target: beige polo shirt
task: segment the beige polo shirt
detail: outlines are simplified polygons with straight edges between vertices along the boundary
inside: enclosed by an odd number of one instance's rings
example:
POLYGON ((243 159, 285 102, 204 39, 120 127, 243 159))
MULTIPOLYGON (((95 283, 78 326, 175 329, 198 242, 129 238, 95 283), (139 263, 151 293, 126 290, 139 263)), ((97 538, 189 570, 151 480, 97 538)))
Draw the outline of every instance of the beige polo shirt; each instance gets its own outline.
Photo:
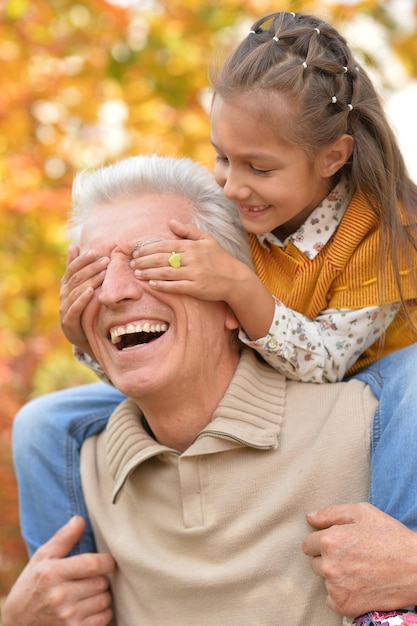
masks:
POLYGON ((109 552, 116 558, 118 568, 111 580, 118 626, 340 626, 343 619, 326 608, 324 582, 311 571, 309 559, 302 553, 301 542, 309 530, 304 515, 309 511, 334 503, 362 501, 368 499, 370 426, 376 402, 368 388, 358 381, 319 385, 287 381, 249 351, 245 351, 227 392, 214 413, 212 420, 183 454, 157 443, 143 426, 141 413, 132 400, 125 400, 112 415, 106 431, 84 442, 81 458, 82 484, 99 551, 109 552))

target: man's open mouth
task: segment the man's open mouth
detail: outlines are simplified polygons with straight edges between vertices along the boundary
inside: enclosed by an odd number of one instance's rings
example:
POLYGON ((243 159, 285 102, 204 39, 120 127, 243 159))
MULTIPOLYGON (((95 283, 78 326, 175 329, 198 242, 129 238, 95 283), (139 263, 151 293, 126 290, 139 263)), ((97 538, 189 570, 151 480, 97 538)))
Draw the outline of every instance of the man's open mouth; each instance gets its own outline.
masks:
POLYGON ((156 339, 166 332, 169 328, 168 323, 134 322, 128 324, 125 326, 120 326, 110 329, 110 334, 111 342, 116 346, 118 350, 122 350, 142 344, 148 343, 156 339))

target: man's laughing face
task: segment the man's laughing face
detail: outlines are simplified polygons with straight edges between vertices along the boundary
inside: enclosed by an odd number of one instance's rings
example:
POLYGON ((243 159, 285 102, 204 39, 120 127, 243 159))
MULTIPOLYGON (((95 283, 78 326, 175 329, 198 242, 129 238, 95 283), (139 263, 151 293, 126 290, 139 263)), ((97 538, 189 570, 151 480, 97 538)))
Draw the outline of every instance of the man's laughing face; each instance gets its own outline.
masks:
POLYGON ((229 336, 226 326, 229 313, 225 304, 220 302, 205 302, 189 296, 164 293, 152 289, 147 282, 136 278, 130 265, 134 248, 156 239, 175 239, 169 225, 170 219, 175 218, 184 222, 191 222, 190 209, 185 199, 178 196, 148 194, 130 199, 122 198, 117 203, 95 206, 82 229, 80 251, 94 250, 97 255, 111 257, 103 281, 83 313, 82 324, 96 358, 105 372, 119 390, 138 400, 163 390, 172 394, 183 392, 192 383, 207 375, 207 354, 214 353, 214 357, 219 359, 229 336))

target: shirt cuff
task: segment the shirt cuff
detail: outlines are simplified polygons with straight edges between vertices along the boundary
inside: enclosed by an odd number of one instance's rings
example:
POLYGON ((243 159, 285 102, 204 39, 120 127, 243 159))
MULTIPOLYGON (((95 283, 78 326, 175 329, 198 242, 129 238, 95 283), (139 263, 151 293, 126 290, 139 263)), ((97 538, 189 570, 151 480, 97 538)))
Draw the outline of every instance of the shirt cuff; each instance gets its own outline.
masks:
POLYGON ((73 346, 73 353, 75 358, 80 364, 84 365, 94 372, 99 379, 104 382, 113 386, 112 382, 110 380, 106 375, 99 364, 90 356, 76 346, 73 346))

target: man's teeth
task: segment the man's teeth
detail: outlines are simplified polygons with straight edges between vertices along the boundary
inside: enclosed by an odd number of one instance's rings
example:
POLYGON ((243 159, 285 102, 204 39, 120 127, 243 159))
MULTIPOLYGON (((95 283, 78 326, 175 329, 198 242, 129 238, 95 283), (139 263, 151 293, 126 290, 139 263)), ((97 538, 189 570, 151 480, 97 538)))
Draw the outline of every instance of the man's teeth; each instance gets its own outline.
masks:
POLYGON ((160 333, 165 332, 168 328, 168 324, 164 323, 160 323, 152 324, 148 322, 142 323, 130 323, 125 326, 120 326, 116 328, 111 329, 110 332, 111 340, 113 344, 117 344, 121 341, 121 337, 125 335, 137 333, 160 333))

